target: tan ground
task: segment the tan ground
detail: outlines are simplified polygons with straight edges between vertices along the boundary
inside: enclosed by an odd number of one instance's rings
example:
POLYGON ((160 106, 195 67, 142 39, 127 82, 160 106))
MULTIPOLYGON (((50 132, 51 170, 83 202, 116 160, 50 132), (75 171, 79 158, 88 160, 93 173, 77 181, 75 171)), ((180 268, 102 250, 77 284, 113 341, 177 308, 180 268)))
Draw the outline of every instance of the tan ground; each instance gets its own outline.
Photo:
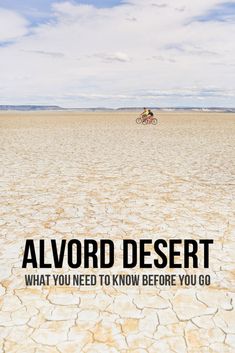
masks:
MULTIPOLYGON (((136 114, 130 113, 81 114, 71 113, 0 113, 0 143, 1 153, 0 176, 1 233, 0 244, 0 352, 11 353, 160 353, 226 353, 235 351, 234 281, 235 277, 234 256, 235 219, 233 214, 235 189, 235 114, 195 113, 160 113, 159 126, 140 126, 135 123, 136 114), (212 286, 166 287, 59 287, 25 287, 24 274, 38 271, 21 269, 23 247, 26 238, 80 238, 94 237, 98 239, 110 237, 115 241, 118 249, 123 238, 213 238, 215 242, 211 254, 209 270, 187 270, 180 273, 211 274, 212 286)), ((117 252, 117 266, 110 270, 94 270, 87 273, 121 273, 121 250, 117 252)), ((129 273, 149 273, 132 269, 129 273)), ((150 273, 170 273, 168 269, 150 273)), ((70 273, 86 273, 82 270, 70 273)))

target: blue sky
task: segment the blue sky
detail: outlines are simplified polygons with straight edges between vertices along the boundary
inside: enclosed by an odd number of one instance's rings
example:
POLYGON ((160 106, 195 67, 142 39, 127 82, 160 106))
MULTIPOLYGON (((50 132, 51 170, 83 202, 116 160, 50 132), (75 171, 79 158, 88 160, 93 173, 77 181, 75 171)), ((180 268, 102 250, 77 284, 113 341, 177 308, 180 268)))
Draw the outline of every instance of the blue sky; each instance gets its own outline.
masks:
MULTIPOLYGON (((29 0, 0 0, 0 7, 17 11, 23 15, 29 20, 31 25, 37 25, 46 21, 51 18, 51 7, 54 2, 60 3, 64 3, 64 0, 58 0, 54 1, 50 0, 33 0, 35 1, 29 0)), ((108 8, 122 4, 120 0, 83 0, 75 1, 77 0, 72 0, 71 3, 76 4, 83 4, 92 5, 98 8, 103 8, 107 7, 108 8)))
POLYGON ((206 0, 202 1, 194 0, 124 0, 62 1, 0 0, 0 66, 5 69, 0 71, 0 104, 56 104, 67 107, 105 106, 109 107, 154 105, 159 106, 235 106, 235 63, 234 59, 235 47, 235 1, 206 0), (93 4, 93 8, 86 8, 81 4, 93 4))
MULTIPOLYGON (((0 6, 3 7, 18 10, 22 12, 26 13, 30 11, 30 9, 34 9, 38 11, 39 12, 43 12, 48 13, 50 10, 51 4, 54 2, 65 2, 62 0, 53 1, 49 0, 33 0, 35 1, 29 0, 0 0, 0 6)), ((120 0, 82 0, 76 1, 74 0, 70 3, 77 4, 88 4, 93 5, 99 8, 106 7, 111 7, 122 4, 120 0)))
MULTIPOLYGON (((40 11, 48 11, 52 2, 54 1, 49 0, 33 0, 35 1, 29 0, 1 0, 0 2, 0 6, 8 8, 23 10, 26 10, 30 8, 34 8, 39 10, 40 11)), ((76 4, 80 3, 81 4, 89 4, 93 5, 97 7, 111 7, 119 4, 122 2, 119 0, 81 0, 77 1, 73 0, 72 3, 76 4)), ((55 2, 63 2, 62 0, 58 0, 55 2)))
POLYGON ((198 20, 201 21, 222 21, 220 22, 234 21, 235 17, 235 2, 226 2, 222 4, 217 6, 216 6, 201 16, 198 17, 198 20))
MULTIPOLYGON (((0 7, 16 10, 23 14, 24 14, 34 22, 44 17, 50 16, 51 6, 54 2, 61 3, 65 0, 58 0, 54 1, 50 0, 0 0, 0 7)), ((220 5, 216 6, 197 18, 200 21, 228 21, 234 19, 235 13, 235 4, 234 0, 229 2, 222 2, 220 5)), ((117 6, 125 3, 125 1, 119 0, 72 0, 71 3, 76 4, 87 4, 92 5, 98 8, 107 8, 117 6)))

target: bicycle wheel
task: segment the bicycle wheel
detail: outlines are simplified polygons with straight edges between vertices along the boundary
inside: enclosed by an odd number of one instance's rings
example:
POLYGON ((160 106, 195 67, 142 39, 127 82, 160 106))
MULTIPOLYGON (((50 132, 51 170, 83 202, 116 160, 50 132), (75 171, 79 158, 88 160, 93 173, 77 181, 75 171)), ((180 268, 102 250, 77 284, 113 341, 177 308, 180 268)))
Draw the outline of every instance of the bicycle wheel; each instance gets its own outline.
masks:
POLYGON ((138 124, 141 124, 142 122, 142 118, 140 117, 139 116, 136 120, 137 125, 138 124))
POLYGON ((157 118, 153 118, 152 120, 152 124, 155 125, 157 125, 158 121, 157 118))

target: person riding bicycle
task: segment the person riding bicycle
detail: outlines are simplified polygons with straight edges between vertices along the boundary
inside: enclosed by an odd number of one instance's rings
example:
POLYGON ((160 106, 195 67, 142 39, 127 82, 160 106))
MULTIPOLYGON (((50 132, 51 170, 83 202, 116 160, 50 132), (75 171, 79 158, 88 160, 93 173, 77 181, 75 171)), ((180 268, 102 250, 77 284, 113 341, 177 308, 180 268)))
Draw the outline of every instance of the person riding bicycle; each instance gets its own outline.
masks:
POLYGON ((144 108, 143 114, 142 112, 140 115, 143 119, 144 122, 146 120, 153 117, 154 115, 152 111, 150 109, 144 108))

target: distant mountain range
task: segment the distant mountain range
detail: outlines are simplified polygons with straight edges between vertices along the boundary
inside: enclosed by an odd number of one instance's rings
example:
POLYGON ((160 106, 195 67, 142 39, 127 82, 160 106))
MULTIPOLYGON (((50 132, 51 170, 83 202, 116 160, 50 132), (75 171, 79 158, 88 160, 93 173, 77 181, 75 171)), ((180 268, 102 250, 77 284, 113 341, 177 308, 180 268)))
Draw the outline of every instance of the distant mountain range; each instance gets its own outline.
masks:
POLYGON ((62 107, 51 105, 53 106, 49 106, 31 105, 0 105, 0 110, 7 111, 7 110, 18 111, 30 111, 47 110, 64 110, 64 108, 60 108, 62 107))
MULTIPOLYGON (((174 111, 202 111, 207 112, 211 111, 224 112, 235 112, 235 108, 216 107, 209 107, 205 108, 199 107, 150 107, 148 108, 152 110, 165 111, 169 111, 167 112, 174 111)), ((129 108, 119 108, 115 110, 118 111, 139 111, 144 109, 141 107, 137 108, 131 107, 129 108)))
MULTIPOLYGON (((143 107, 132 107, 110 108, 95 108, 97 107, 91 108, 63 108, 59 106, 53 105, 0 105, 0 111, 85 111, 89 112, 110 111, 114 111, 118 112, 125 111, 139 111, 143 110, 143 107)), ((201 111, 208 112, 212 111, 223 112, 235 112, 235 108, 217 107, 209 107, 205 108, 191 107, 151 107, 149 108, 153 110, 168 111, 201 111)))

